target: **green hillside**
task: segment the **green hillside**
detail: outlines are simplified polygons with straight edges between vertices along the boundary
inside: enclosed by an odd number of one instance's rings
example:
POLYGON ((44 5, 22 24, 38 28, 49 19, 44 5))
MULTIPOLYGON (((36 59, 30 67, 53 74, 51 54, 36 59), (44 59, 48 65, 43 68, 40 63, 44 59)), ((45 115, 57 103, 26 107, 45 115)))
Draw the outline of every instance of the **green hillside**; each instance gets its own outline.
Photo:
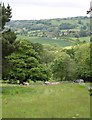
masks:
POLYGON ((19 39, 20 37, 20 36, 29 40, 32 42, 37 42, 43 44, 56 44, 63 47, 67 46, 71 46, 76 44, 88 42, 91 40, 89 39, 90 33, 90 21, 89 17, 83 16, 85 17, 79 17, 63 18, 52 19, 38 20, 17 20, 11 21, 6 25, 6 29, 9 28, 13 29, 13 31, 15 31, 18 37, 19 39))

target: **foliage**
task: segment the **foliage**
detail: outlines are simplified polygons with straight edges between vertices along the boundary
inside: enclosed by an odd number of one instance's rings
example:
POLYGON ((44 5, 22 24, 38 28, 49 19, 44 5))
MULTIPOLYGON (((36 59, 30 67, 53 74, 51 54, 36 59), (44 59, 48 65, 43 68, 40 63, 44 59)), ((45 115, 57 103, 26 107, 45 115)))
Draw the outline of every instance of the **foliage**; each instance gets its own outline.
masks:
POLYGON ((14 51, 14 47, 13 43, 15 42, 16 38, 16 34, 12 31, 11 30, 11 29, 8 30, 3 32, 2 35, 2 56, 3 58, 8 55, 12 53, 14 51))
POLYGON ((90 30, 90 21, 89 17, 82 16, 84 17, 75 17, 58 19, 54 19, 40 20, 18 20, 12 21, 7 24, 7 26, 10 26, 15 32, 16 30, 17 35, 21 35, 24 36, 24 35, 28 37, 28 36, 33 37, 38 37, 43 38, 41 37, 52 38, 59 38, 59 39, 63 36, 78 38, 79 37, 89 36, 90 30))
POLYGON ((76 71, 78 76, 81 77, 86 77, 84 78, 90 77, 92 77, 91 74, 92 76, 91 72, 92 74, 92 71, 90 65, 91 67, 90 56, 90 44, 82 44, 84 45, 76 46, 75 51, 75 60, 77 64, 77 71, 76 71))
POLYGON ((66 48, 61 51, 64 52, 68 54, 73 60, 74 58, 74 56, 75 52, 74 47, 72 47, 69 49, 66 48))
POLYGON ((89 30, 81 29, 80 34, 79 32, 80 37, 85 37, 89 35, 90 34, 89 30))
POLYGON ((55 60, 52 65, 52 72, 55 79, 62 81, 63 80, 68 80, 66 81, 70 80, 73 80, 75 76, 75 63, 73 59, 71 59, 69 55, 63 52, 62 52, 58 58, 56 59, 55 60))
POLYGON ((74 29, 75 27, 75 25, 68 23, 62 23, 60 26, 61 31, 63 28, 64 30, 67 29, 74 29))
POLYGON ((3 6, 1 3, 0 6, 2 9, 2 28, 3 30, 6 23, 7 22, 9 22, 12 16, 11 15, 11 10, 12 10, 9 4, 8 4, 6 8, 3 2, 3 6))
POLYGON ((44 66, 43 68, 43 64, 41 67, 40 58, 37 52, 34 51, 36 50, 34 50, 32 45, 29 41, 25 40, 17 40, 14 45, 15 45, 15 47, 16 51, 9 56, 7 58, 9 62, 10 66, 10 71, 9 69, 8 75, 9 79, 19 80, 21 84, 22 83, 27 81, 30 79, 34 81, 38 80, 42 80, 43 81, 48 80, 49 76, 48 78, 47 72, 45 68, 44 66))
POLYGON ((84 37, 82 41, 81 39, 80 41, 79 37, 83 37, 89 36, 89 18, 85 17, 79 17, 62 19, 42 20, 38 20, 24 21, 26 20, 20 21, 13 21, 9 22, 11 17, 11 10, 12 10, 9 5, 6 8, 3 2, 3 6, 1 3, 0 7, 2 7, 2 29, 6 28, 9 24, 12 28, 12 29, 16 31, 16 34, 10 29, 8 30, 3 30, 2 35, 2 46, 3 44, 2 50, 3 54, 2 55, 3 61, 2 59, 3 67, 2 65, 3 74, 3 78, 9 79, 10 81, 17 82, 18 79, 20 83, 23 83, 24 81, 28 81, 29 79, 34 81, 45 81, 49 80, 49 78, 53 76, 53 79, 60 80, 60 81, 65 80, 72 80, 76 78, 81 78, 79 77, 86 78, 91 77, 92 72, 90 68, 90 50, 91 48, 88 43, 84 44, 87 41, 84 37), (21 40, 16 40, 16 36, 21 34, 27 36, 25 37, 31 36, 29 40, 30 41, 24 40, 23 41, 24 36, 23 36, 21 40), (61 49, 58 45, 63 46, 63 47, 71 45, 75 47, 61 49), (52 44, 53 44, 53 46, 45 45, 41 45, 45 43, 52 44), (16 29, 16 24, 20 25, 19 26, 18 25, 16 29), (71 37, 75 37, 72 40, 71 37), (76 46, 74 46, 75 44, 76 42, 76 46), (5 23, 10 22, 7 24, 5 23), (29 42, 32 41, 33 43, 29 42), (57 46, 56 43, 58 44, 57 46))
POLYGON ((90 43, 86 43, 84 44, 80 44, 79 46, 79 44, 71 48, 67 49, 68 48, 61 50, 65 52, 75 61, 76 65, 75 64, 76 68, 75 66, 76 70, 75 68, 76 74, 76 78, 81 78, 85 80, 86 81, 91 81, 92 77, 92 73, 91 66, 92 66, 91 59, 91 53, 90 55, 91 51, 91 44, 90 43))
POLYGON ((5 57, 9 55, 14 52, 14 47, 13 43, 14 43, 16 39, 16 35, 11 29, 7 30, 3 30, 5 28, 5 24, 11 20, 9 19, 13 16, 11 16, 11 12, 12 8, 11 10, 9 3, 6 8, 3 2, 3 6, 1 3, 0 6, 2 9, 0 9, 0 11, 2 14, 1 19, 2 23, 2 78, 4 79, 7 75, 9 65, 5 57))
POLYGON ((39 56, 39 59, 42 64, 43 54, 43 45, 39 43, 32 43, 33 48, 35 51, 35 53, 36 51, 39 56))
POLYGON ((50 70, 47 69, 46 66, 40 65, 40 66, 30 69, 30 76, 31 80, 35 81, 33 82, 40 81, 45 81, 43 82, 48 81, 48 79, 49 79, 51 75, 50 74, 50 70))

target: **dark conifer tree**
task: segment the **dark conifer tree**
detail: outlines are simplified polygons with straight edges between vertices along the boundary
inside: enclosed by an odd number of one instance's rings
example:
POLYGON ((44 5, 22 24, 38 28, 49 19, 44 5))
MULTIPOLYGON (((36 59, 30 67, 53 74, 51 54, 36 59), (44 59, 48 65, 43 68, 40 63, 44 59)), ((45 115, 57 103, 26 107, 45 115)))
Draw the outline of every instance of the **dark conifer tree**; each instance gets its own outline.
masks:
POLYGON ((2 9, 2 28, 3 30, 6 23, 7 22, 9 22, 12 16, 11 14, 12 12, 11 13, 12 10, 9 4, 8 5, 6 8, 3 2, 2 6, 1 4, 0 6, 2 9))

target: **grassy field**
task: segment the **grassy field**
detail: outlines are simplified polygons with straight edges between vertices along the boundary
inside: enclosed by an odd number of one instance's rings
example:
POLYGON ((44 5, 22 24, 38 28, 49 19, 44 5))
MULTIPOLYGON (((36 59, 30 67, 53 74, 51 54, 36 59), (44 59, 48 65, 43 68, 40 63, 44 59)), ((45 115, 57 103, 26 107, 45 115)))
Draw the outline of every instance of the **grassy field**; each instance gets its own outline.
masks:
MULTIPOLYGON (((90 36, 86 36, 88 37, 82 37, 78 38, 82 43, 83 41, 90 42, 90 36)), ((74 42, 77 38, 72 38, 72 39, 74 42)))
POLYGON ((47 44, 53 45, 57 45, 61 47, 63 47, 75 45, 75 43, 66 39, 67 40, 61 39, 57 39, 47 38, 33 37, 22 36, 18 36, 17 40, 18 39, 26 39, 34 43, 47 44))
MULTIPOLYGON (((76 44, 76 39, 78 38, 74 38, 70 37, 70 38, 65 37, 67 38, 58 39, 46 38, 34 37, 22 36, 18 36, 17 40, 18 39, 26 39, 34 43, 47 44, 53 45, 57 45, 61 47, 63 47, 72 46, 76 44)), ((81 37, 78 39, 82 42, 83 41, 89 42, 90 41, 90 37, 81 37)))
POLYGON ((90 98, 89 93, 86 87, 82 85, 69 83, 62 83, 58 85, 39 85, 25 86, 21 86, 3 85, 2 88, 3 88, 2 95, 2 99, 3 103, 2 105, 2 109, 3 115, 2 113, 3 118, 90 118, 90 98))
POLYGON ((90 36, 86 37, 82 37, 78 39, 81 41, 91 42, 90 41, 90 36))

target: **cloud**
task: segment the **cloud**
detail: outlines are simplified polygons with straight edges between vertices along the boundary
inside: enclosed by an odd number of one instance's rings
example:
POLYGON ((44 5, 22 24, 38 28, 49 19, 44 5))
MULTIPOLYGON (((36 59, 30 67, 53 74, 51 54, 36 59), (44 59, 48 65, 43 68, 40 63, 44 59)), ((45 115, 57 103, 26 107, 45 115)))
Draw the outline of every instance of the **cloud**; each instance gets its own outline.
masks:
POLYGON ((73 7, 71 8, 76 7, 81 7, 85 6, 85 3, 86 5, 90 1, 87 2, 78 0, 77 1, 73 0, 2 0, 4 1, 11 4, 19 6, 23 5, 27 5, 30 6, 28 5, 33 6, 38 6, 42 7, 40 6, 45 7, 43 6, 52 7, 73 7))
POLYGON ((81 16, 86 15, 86 11, 89 9, 90 5, 90 1, 88 0, 89 1, 71 0, 2 0, 6 3, 9 3, 12 8, 13 15, 12 19, 37 19, 54 18, 58 17, 59 18, 64 17, 81 16))

